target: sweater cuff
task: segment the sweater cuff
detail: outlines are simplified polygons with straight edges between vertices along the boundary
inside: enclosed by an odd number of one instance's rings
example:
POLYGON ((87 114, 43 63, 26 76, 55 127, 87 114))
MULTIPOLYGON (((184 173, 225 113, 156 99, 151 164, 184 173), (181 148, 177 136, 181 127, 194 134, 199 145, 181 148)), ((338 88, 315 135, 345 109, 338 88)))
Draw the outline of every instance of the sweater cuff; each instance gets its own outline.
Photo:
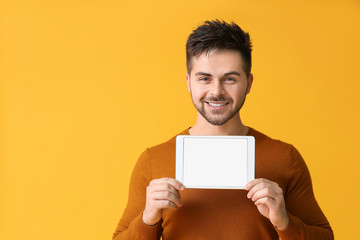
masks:
POLYGON ((146 239, 154 239, 157 235, 158 229, 160 222, 160 221, 155 224, 156 225, 151 225, 151 226, 144 223, 142 219, 142 211, 138 216, 134 218, 129 228, 131 228, 131 231, 128 232, 132 233, 131 235, 135 234, 134 237, 137 236, 141 236, 141 238, 146 239))
POLYGON ((301 221, 297 218, 288 213, 289 219, 289 223, 287 227, 285 229, 281 230, 275 228, 280 238, 284 240, 289 239, 297 239, 297 238, 300 234, 299 223, 301 226, 301 221))

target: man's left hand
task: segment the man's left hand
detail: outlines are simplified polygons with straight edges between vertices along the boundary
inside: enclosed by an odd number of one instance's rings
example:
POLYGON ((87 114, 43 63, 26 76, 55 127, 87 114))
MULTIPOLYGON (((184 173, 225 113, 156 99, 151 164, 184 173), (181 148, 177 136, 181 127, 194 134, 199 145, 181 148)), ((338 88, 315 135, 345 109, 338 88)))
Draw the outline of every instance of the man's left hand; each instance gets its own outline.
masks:
POLYGON ((249 191, 247 197, 253 201, 261 214, 270 220, 272 224, 280 230, 285 229, 288 225, 289 221, 289 217, 286 210, 284 197, 283 192, 281 188, 277 183, 263 178, 258 178, 260 179, 255 179, 247 183, 245 189, 249 191))

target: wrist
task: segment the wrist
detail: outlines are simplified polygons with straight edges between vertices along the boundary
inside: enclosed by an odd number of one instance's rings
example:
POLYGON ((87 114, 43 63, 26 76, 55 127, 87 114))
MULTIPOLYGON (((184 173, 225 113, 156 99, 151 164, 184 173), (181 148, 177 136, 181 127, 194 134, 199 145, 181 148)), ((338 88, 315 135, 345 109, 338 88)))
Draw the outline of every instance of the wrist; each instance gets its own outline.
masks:
POLYGON ((289 217, 286 213, 285 219, 282 221, 281 222, 281 223, 274 225, 276 229, 280 230, 280 231, 284 230, 288 227, 289 223, 289 217))
POLYGON ((144 223, 145 224, 149 226, 154 226, 156 225, 158 221, 153 221, 146 218, 146 216, 144 216, 145 209, 142 213, 142 220, 144 223))

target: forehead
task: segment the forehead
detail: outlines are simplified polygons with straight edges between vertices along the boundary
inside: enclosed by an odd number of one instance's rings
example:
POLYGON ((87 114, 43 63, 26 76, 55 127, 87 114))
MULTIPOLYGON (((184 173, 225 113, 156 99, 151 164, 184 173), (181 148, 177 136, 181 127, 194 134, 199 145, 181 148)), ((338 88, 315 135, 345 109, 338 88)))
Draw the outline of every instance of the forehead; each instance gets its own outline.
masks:
POLYGON ((226 72, 235 71, 242 73, 244 73, 243 66, 243 62, 241 54, 237 51, 233 50, 211 50, 213 51, 203 53, 197 57, 192 58, 192 75, 199 71, 210 73, 215 75, 218 74, 222 74, 226 72))

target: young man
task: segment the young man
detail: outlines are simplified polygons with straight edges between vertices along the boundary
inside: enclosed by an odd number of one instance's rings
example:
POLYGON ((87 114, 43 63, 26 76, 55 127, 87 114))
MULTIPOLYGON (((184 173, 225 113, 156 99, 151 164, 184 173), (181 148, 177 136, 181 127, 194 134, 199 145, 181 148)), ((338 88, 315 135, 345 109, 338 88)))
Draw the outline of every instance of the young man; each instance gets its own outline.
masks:
POLYGON ((200 26, 189 36, 186 47, 187 59, 187 67, 186 82, 197 112, 197 119, 195 125, 180 133, 182 135, 250 135, 255 137, 256 147, 255 173, 256 179, 248 183, 245 190, 185 189, 181 183, 175 180, 175 137, 164 143, 148 149, 141 155, 133 171, 131 179, 128 204, 113 236, 113 240, 128 239, 169 239, 277 239, 288 240, 303 239, 309 240, 334 239, 329 223, 314 198, 310 176, 304 161, 298 151, 291 145, 271 138, 242 123, 239 113, 252 86, 253 78, 251 71, 251 45, 249 35, 233 23, 230 24, 216 20, 206 22, 200 26))

